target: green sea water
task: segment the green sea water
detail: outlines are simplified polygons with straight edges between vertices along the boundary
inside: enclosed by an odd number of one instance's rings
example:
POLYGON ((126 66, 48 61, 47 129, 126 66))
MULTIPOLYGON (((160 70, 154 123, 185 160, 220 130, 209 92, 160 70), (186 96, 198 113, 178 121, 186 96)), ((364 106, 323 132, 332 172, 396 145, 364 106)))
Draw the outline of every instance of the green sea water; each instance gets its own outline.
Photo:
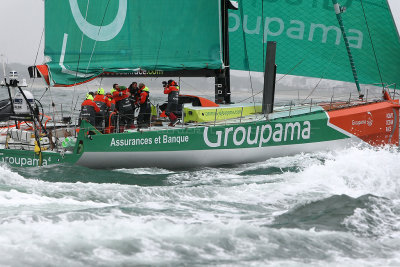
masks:
POLYGON ((175 171, 153 168, 139 169, 93 170, 82 167, 64 165, 39 168, 11 168, 5 165, 0 165, 0 266, 292 266, 396 266, 400 264, 400 169, 399 165, 400 153, 394 149, 373 149, 353 147, 343 150, 272 159, 264 162, 220 168, 208 168, 175 171))
MULTIPOLYGON (((13 168, 0 163, 0 266, 400 266, 400 153, 397 149, 383 148, 378 149, 353 147, 347 149, 270 159, 264 162, 217 168, 174 170, 152 168, 138 169, 94 170, 72 165, 57 165, 38 168, 13 168)), ((87 91, 91 91, 100 86, 109 89, 105 84, 76 88, 47 90, 33 87, 34 96, 42 102, 46 113, 53 111, 51 103, 56 103, 56 114, 66 116, 79 114, 79 105, 87 91)), ((149 82, 153 102, 162 103, 166 98, 161 92, 159 80, 149 82)), ((233 100, 239 102, 248 96, 235 89, 233 100)), ((183 92, 197 93, 189 90, 200 86, 190 86, 182 81, 183 92)))

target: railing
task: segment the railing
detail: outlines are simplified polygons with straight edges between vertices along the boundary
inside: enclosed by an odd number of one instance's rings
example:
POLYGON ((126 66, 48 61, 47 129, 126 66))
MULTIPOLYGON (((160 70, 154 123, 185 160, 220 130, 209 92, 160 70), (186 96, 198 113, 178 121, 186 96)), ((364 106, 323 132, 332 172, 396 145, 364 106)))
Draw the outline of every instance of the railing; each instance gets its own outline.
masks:
MULTIPOLYGON (((182 129, 192 127, 215 126, 235 124, 239 124, 245 122, 255 122, 264 120, 268 121, 281 116, 286 116, 291 117, 309 112, 320 112, 322 108, 316 109, 316 107, 323 107, 326 111, 353 106, 368 102, 369 99, 375 98, 379 94, 371 95, 368 89, 365 92, 365 98, 362 100, 358 99, 358 96, 351 93, 345 94, 332 94, 329 98, 316 100, 312 98, 305 103, 298 100, 292 100, 288 102, 279 101, 272 116, 264 116, 264 114, 259 113, 243 116, 244 109, 242 106, 240 116, 233 118, 221 119, 218 114, 218 107, 215 111, 214 120, 206 122, 200 122, 184 123, 185 116, 184 108, 182 111, 182 116, 180 119, 181 124, 180 125, 182 129)), ((56 127, 56 121, 58 126, 66 126, 74 130, 75 136, 77 136, 78 120, 78 112, 76 112, 70 122, 62 124, 64 117, 63 105, 61 103, 58 108, 49 106, 49 110, 53 109, 55 111, 46 113, 53 119, 47 123, 47 127, 56 127)), ((122 128, 120 124, 121 119, 129 115, 133 120, 137 119, 137 112, 134 114, 111 113, 115 117, 113 125, 108 124, 108 127, 113 126, 115 130, 113 132, 119 133, 122 128)), ((171 126, 163 125, 159 130, 171 129, 171 126)), ((400 95, 396 91, 392 92, 395 97, 400 95)), ((150 127, 154 130, 154 126, 150 119, 150 127)), ((169 122, 169 118, 165 118, 165 122, 169 122)), ((389 86, 397 88, 395 84, 389 86)), ((100 131, 104 131, 106 127, 100 129, 100 131)), ((378 96, 381 100, 381 95, 378 96)))

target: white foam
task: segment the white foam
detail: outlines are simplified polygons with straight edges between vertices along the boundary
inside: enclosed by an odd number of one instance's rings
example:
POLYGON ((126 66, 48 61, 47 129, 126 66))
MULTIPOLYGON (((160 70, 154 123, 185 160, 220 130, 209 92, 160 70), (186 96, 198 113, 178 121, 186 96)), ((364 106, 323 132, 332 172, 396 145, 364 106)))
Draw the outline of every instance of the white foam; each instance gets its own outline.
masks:
POLYGON ((371 255, 375 257, 370 262, 397 264, 399 255, 394 252, 399 245, 399 196, 400 154, 397 150, 353 147, 328 153, 305 154, 274 159, 261 163, 243 165, 233 168, 206 168, 201 170, 166 173, 162 170, 146 169, 131 173, 133 179, 136 174, 154 174, 158 171, 167 175, 169 186, 142 187, 133 185, 83 183, 55 183, 25 178, 5 167, 0 165, 0 213, 4 217, 0 222, 0 265, 41 265, 79 265, 82 261, 92 266, 101 261, 106 265, 142 264, 157 265, 177 265, 191 262, 187 259, 212 265, 218 262, 242 265, 254 259, 255 266, 265 263, 265 259, 272 259, 272 262, 302 263, 309 258, 308 263, 319 265, 333 263, 341 260, 347 265, 356 254, 355 262, 360 264, 370 261, 364 259, 371 255), (290 229, 271 229, 267 226, 276 216, 301 204, 339 194, 344 194, 354 197, 370 194, 388 198, 375 203, 368 209, 359 209, 343 222, 347 228, 360 230, 345 233, 309 231, 290 229), (281 173, 267 174, 271 167, 283 169, 281 173), (24 259, 14 259, 24 249, 24 259), (368 238, 371 234, 379 236, 379 240, 368 238), (327 259, 318 259, 318 252, 327 259))
POLYGON ((119 172, 139 175, 152 175, 167 174, 171 174, 174 172, 165 169, 155 168, 137 168, 135 169, 118 169, 114 171, 119 172))

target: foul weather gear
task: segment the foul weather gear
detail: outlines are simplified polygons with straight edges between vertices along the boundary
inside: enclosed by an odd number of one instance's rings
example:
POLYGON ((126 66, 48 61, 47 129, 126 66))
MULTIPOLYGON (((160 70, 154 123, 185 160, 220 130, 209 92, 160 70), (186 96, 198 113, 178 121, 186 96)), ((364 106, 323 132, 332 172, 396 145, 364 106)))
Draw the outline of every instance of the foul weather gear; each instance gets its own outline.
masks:
MULTIPOLYGON (((94 97, 94 101, 99 108, 100 110, 96 115, 96 127, 100 129, 104 129, 106 124, 108 124, 108 120, 109 110, 111 107, 111 102, 108 97, 103 94, 98 94, 94 97)), ((104 94, 104 89, 103 92, 104 94)))
POLYGON ((146 87, 141 90, 140 95, 139 102, 140 106, 140 110, 137 121, 139 127, 148 127, 150 126, 151 114, 151 105, 149 99, 149 91, 148 87, 146 87))
POLYGON ((79 124, 80 124, 82 120, 86 120, 91 124, 94 126, 95 124, 96 113, 100 112, 100 110, 99 108, 93 100, 89 97, 82 103, 81 108, 81 110, 79 118, 79 124))
POLYGON ((176 123, 177 119, 178 112, 179 96, 179 86, 177 86, 175 82, 173 82, 168 86, 164 88, 164 94, 168 94, 168 103, 167 107, 165 111, 166 115, 169 116, 170 120, 172 124, 176 123))

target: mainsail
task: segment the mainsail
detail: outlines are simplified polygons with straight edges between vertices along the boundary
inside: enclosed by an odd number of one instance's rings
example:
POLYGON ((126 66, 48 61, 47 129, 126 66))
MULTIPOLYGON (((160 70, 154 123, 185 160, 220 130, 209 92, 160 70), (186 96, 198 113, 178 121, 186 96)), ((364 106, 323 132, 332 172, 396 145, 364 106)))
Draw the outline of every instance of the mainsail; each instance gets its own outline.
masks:
POLYGON ((45 5, 45 56, 50 61, 46 63, 49 70, 50 83, 55 86, 77 84, 91 79, 105 72, 120 73, 125 73, 141 71, 165 71, 209 69, 214 70, 223 69, 221 22, 221 0, 198 0, 194 1, 182 0, 148 0, 144 1, 112 0, 80 1, 76 0, 62 1, 54 1, 46 0, 45 5))
MULTIPOLYGON (((333 6, 332 0, 239 0, 239 11, 230 11, 230 61, 231 69, 256 71, 260 72, 264 71, 266 41, 277 41, 277 57, 278 73, 337 80, 350 82, 354 81, 351 68, 333 6)), ((360 82, 364 84, 400 84, 400 45, 397 31, 388 4, 386 0, 339 0, 339 5, 347 8, 342 15, 356 66, 360 82)))

